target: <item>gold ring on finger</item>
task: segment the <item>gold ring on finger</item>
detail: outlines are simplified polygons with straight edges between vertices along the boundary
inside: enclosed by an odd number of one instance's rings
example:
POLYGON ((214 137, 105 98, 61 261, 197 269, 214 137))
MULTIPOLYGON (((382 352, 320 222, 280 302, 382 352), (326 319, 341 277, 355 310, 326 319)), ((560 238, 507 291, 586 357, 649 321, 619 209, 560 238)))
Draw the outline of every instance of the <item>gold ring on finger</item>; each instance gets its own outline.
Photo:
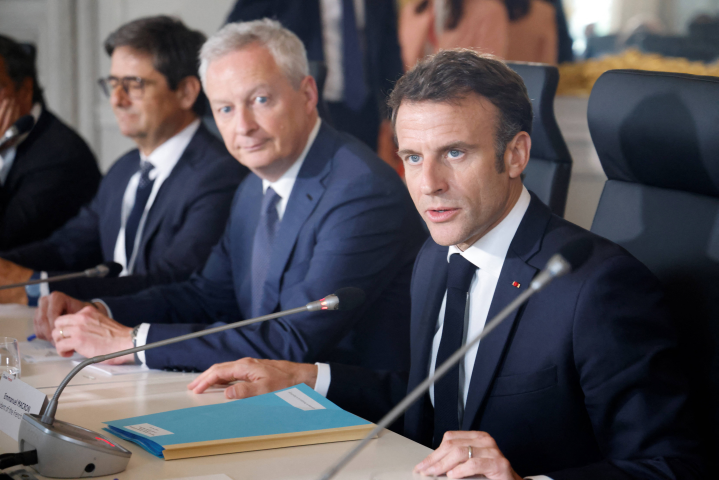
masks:
POLYGON ((468 458, 471 459, 473 458, 473 453, 472 446, 468 446, 468 458))
POLYGON ((66 336, 64 334, 62 329, 60 329, 60 333, 62 338, 66 338, 66 336))

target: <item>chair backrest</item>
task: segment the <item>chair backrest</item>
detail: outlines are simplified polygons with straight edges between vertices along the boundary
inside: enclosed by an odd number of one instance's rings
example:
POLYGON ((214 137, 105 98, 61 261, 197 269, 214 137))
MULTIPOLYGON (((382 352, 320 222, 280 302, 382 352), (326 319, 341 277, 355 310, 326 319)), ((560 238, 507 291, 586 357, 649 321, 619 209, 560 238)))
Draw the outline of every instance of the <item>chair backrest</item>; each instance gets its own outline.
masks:
POLYGON ((607 179, 591 230, 623 246, 653 271, 664 285, 669 306, 679 330, 684 366, 690 378, 706 445, 716 454, 719 446, 719 305, 719 78, 667 73, 617 70, 604 73, 596 83, 589 99, 588 118, 590 132, 607 179))
POLYGON ((527 88, 532 103, 534 115, 531 138, 532 142, 530 161, 525 172, 524 183, 528 189, 532 191, 556 214, 560 216, 564 215, 572 165, 572 159, 554 115, 554 102, 559 76, 558 69, 553 66, 529 63, 509 62, 506 64, 521 76, 527 88))

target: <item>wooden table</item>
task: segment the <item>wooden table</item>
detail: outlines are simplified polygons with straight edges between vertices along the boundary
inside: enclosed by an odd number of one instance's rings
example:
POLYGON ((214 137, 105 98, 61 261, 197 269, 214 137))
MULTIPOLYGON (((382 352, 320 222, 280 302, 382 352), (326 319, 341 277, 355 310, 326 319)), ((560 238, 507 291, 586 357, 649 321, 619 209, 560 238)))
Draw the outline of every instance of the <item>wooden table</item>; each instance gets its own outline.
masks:
MULTIPOLYGON (((193 394, 185 387, 197 374, 157 371, 117 376, 80 372, 62 394, 56 418, 100 432, 105 425, 101 422, 170 410, 226 402, 222 388, 216 388, 202 395, 193 394)), ((309 480, 318 478, 322 472, 349 450, 357 442, 345 442, 168 461, 161 460, 134 444, 111 437, 133 453, 126 471, 102 479, 167 479, 224 473, 233 479, 286 479, 309 480)), ((411 473, 413 467, 429 453, 429 449, 392 432, 384 431, 380 438, 371 442, 363 452, 349 464, 337 478, 347 480, 402 480, 426 478, 411 473)), ((51 397, 57 386, 72 367, 71 361, 63 360, 57 362, 22 366, 22 380, 51 397)), ((0 305, 0 335, 14 337, 22 341, 32 332, 32 308, 0 305)), ((17 442, 0 431, 0 453, 17 451, 17 442)))

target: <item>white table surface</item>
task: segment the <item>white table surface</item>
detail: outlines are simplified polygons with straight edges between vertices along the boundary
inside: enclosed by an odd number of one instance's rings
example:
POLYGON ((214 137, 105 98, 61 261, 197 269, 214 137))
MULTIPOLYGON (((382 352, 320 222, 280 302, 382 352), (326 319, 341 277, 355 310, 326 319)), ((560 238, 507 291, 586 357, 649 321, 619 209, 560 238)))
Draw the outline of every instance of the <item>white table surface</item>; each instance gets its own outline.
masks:
MULTIPOLYGON (((76 376, 64 392, 59 403, 57 418, 102 433, 131 451, 132 455, 127 469, 120 474, 97 478, 108 479, 167 479, 224 473, 234 480, 245 479, 288 479, 307 480, 319 478, 322 472, 357 443, 345 442, 167 461, 159 459, 133 443, 122 440, 102 431, 102 422, 194 406, 214 404, 227 401, 221 388, 212 389, 209 393, 197 395, 187 390, 186 386, 197 374, 157 371, 143 373, 114 376, 82 372, 76 376)), ((350 480, 404 480, 426 478, 411 473, 413 466, 423 459, 431 450, 390 431, 385 431, 375 440, 335 478, 350 480)), ((51 397, 57 386, 72 367, 71 361, 62 361, 22 366, 22 380, 51 397)), ((22 341, 32 332, 32 309, 27 307, 0 305, 0 336, 10 336, 22 341)), ((10 437, 0 431, 0 452, 17 452, 17 443, 10 437)))

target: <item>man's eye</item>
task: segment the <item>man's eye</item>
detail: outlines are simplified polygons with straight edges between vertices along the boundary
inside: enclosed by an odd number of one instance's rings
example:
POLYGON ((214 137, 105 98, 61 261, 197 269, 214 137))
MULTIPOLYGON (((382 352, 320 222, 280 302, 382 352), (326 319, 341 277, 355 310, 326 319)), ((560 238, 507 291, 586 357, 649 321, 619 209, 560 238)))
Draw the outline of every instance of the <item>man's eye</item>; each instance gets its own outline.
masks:
POLYGON ((256 103, 262 104, 266 104, 268 101, 268 97, 264 96, 259 96, 255 98, 256 103))
POLYGON ((222 113, 230 113, 231 109, 231 107, 229 106, 222 106, 224 107, 220 107, 219 112, 222 113))
POLYGON ((410 155, 407 157, 407 161, 410 163, 418 163, 421 159, 422 158, 418 155, 410 155))
POLYGON ((448 152, 448 156, 451 158, 459 158, 462 154, 462 152, 458 150, 451 150, 448 152))

